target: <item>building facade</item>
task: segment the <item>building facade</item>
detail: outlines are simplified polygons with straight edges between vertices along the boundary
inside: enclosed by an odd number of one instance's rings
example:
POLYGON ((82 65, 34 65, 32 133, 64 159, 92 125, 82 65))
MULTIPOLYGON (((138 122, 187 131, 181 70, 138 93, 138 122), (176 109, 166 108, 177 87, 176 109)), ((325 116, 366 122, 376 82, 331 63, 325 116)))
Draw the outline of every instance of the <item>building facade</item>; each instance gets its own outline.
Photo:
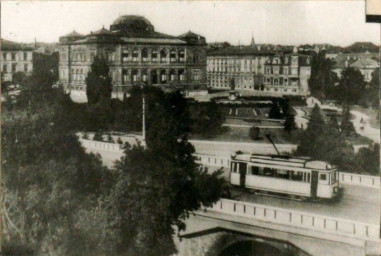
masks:
POLYGON ((278 54, 269 57, 265 64, 264 85, 264 91, 269 92, 278 93, 286 95, 298 95, 305 96, 309 95, 308 81, 311 75, 311 56, 307 55, 303 55, 299 54, 294 51, 293 53, 282 54, 278 54))
POLYGON ((17 43, 1 39, 1 75, 3 81, 12 81, 14 73, 20 72, 24 73, 29 76, 33 70, 33 48, 22 45, 17 43))
POLYGON ((344 69, 351 67, 360 71, 364 77, 364 82, 370 82, 372 78, 372 74, 376 69, 380 67, 379 53, 374 53, 366 52, 364 53, 342 53, 338 54, 334 60, 333 72, 336 73, 337 77, 341 79, 341 74, 344 69))
POLYGON ((256 92, 265 92, 273 94, 292 95, 299 95, 304 96, 309 94, 308 85, 308 81, 311 73, 310 60, 311 56, 299 54, 294 49, 294 52, 286 51, 286 53, 278 49, 270 48, 266 48, 259 45, 253 45, 242 47, 230 47, 208 53, 207 62, 207 75, 208 87, 218 90, 229 90, 231 89, 256 92))
POLYGON ((206 42, 205 38, 190 31, 177 37, 164 34, 155 31, 153 26, 146 18, 139 16, 120 16, 110 27, 110 31, 104 28, 86 35, 82 35, 76 32, 60 37, 59 56, 59 76, 61 84, 69 91, 86 91, 85 80, 95 56, 100 56, 107 60, 113 85, 113 94, 125 93, 130 87, 142 84, 157 86, 168 89, 178 89, 188 91, 206 89, 206 42))

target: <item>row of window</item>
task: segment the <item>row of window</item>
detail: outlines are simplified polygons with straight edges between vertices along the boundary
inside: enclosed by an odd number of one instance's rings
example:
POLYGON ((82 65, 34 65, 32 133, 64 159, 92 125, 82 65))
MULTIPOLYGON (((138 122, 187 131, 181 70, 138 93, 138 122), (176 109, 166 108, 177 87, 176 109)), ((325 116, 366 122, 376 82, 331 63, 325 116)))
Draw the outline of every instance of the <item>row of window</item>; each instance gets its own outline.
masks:
MULTIPOLYGON (((22 55, 18 55, 18 56, 20 56, 18 59, 17 55, 17 53, 4 53, 6 52, 2 53, 2 59, 5 60, 9 60, 14 61, 18 60, 22 61, 23 60, 25 61, 31 59, 29 58, 28 58, 28 54, 27 52, 23 52, 22 55)), ((30 57, 32 55, 30 54, 29 54, 30 57)))
POLYGON ((22 70, 18 69, 18 64, 14 63, 10 65, 5 65, 5 63, 2 67, 2 72, 6 73, 10 72, 14 73, 15 72, 26 72, 30 71, 29 68, 29 64, 23 64, 23 68, 22 70))
MULTIPOLYGON (((150 71, 146 70, 142 70, 132 69, 134 70, 123 69, 121 79, 123 84, 127 84, 130 82, 135 82, 139 81, 148 82, 150 76, 150 82, 154 84, 159 83, 163 83, 175 81, 186 81, 186 74, 185 69, 180 69, 176 70, 172 69, 168 71, 164 69, 160 70, 152 70, 150 71)), ((72 81, 84 81, 87 75, 83 69, 72 69, 72 81)), ((194 81, 200 81, 202 78, 202 70, 193 70, 191 79, 194 81)), ((113 82, 119 81, 118 72, 110 71, 110 75, 113 82)), ((67 74, 65 70, 60 71, 61 79, 65 79, 67 74)))
MULTIPOLYGON (((150 51, 146 48, 141 49, 143 50, 135 49, 131 52, 127 49, 123 49, 121 56, 121 62, 127 62, 131 61, 136 62, 141 61, 145 62, 149 61, 158 62, 158 61, 163 62, 185 62, 185 49, 177 50, 173 49, 169 51, 163 49, 161 50, 153 49, 150 51)), ((87 60, 87 54, 83 53, 73 53, 73 61, 77 61, 86 62, 87 60)), ((106 57, 108 61, 112 62, 116 60, 116 54, 113 52, 107 52, 105 57, 106 57)), ((193 58, 193 62, 197 63, 203 60, 200 55, 194 54, 193 58)), ((94 61, 95 53, 90 51, 90 58, 89 56, 90 61, 94 61)), ((62 59, 66 60, 67 58, 66 53, 61 53, 62 59)))
POLYGON ((287 85, 296 86, 299 84, 299 81, 294 79, 282 78, 282 77, 280 78, 264 77, 264 80, 265 84, 276 85, 282 85, 289 86, 287 85))
MULTIPOLYGON (((288 180, 295 181, 310 183, 311 181, 311 171, 297 171, 278 169, 266 167, 252 166, 249 165, 246 169, 247 164, 241 163, 232 162, 232 173, 240 173, 244 172, 245 175, 251 175, 268 177, 284 179, 288 180)), ((334 184, 336 181, 336 176, 334 172, 330 173, 319 173, 319 183, 328 184, 334 184)))

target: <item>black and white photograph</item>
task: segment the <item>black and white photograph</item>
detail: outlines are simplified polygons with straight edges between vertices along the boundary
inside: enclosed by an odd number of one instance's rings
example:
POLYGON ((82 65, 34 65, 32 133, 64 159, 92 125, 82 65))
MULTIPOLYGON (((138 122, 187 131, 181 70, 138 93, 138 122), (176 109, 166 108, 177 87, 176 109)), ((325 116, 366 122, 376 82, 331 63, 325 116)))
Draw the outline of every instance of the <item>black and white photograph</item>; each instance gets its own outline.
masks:
POLYGON ((1 71, 1 256, 313 256, 380 256, 380 243, 380 63, 381 15, 378 0, 334 1, 35 1, 1 1, 0 67, 1 71))

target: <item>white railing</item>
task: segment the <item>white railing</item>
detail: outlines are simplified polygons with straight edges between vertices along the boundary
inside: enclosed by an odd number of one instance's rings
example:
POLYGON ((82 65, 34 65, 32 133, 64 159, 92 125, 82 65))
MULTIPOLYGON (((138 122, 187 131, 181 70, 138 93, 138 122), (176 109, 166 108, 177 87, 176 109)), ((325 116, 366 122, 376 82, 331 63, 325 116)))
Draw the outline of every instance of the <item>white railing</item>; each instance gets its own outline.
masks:
POLYGON ((86 149, 98 149, 116 152, 123 152, 123 150, 120 144, 104 142, 90 140, 84 139, 79 139, 79 140, 86 149))
MULTIPOLYGON (((380 188, 380 177, 378 176, 364 175, 341 172, 339 174, 339 182, 343 184, 347 184, 354 185, 364 186, 376 188, 380 188)), ((210 166, 215 166, 229 168, 230 166, 230 158, 223 156, 218 156, 198 154, 194 154, 197 158, 197 162, 203 165, 210 166)))
POLYGON ((329 217, 302 212, 284 209, 263 205, 224 199, 222 199, 206 210, 208 211, 221 213, 253 219, 295 227, 299 227, 317 231, 323 231, 327 233, 331 233, 369 240, 379 241, 380 229, 378 225, 363 223, 342 219, 329 217))
POLYGON ((347 184, 365 186, 377 188, 380 188, 380 176, 363 175, 348 173, 340 172, 339 175, 339 181, 343 184, 347 184))

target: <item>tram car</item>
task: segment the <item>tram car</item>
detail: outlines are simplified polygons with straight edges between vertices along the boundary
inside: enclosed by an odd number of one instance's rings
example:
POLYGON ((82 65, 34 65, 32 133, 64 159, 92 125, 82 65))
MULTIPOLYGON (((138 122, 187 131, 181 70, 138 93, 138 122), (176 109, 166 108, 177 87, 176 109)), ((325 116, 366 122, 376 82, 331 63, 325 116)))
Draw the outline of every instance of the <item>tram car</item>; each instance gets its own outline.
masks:
POLYGON ((244 188, 298 197, 302 198, 323 199, 331 199, 337 197, 339 193, 339 174, 337 169, 326 162, 313 160, 302 156, 298 158, 282 155, 238 154, 240 155, 232 155, 229 177, 230 184, 244 188))

